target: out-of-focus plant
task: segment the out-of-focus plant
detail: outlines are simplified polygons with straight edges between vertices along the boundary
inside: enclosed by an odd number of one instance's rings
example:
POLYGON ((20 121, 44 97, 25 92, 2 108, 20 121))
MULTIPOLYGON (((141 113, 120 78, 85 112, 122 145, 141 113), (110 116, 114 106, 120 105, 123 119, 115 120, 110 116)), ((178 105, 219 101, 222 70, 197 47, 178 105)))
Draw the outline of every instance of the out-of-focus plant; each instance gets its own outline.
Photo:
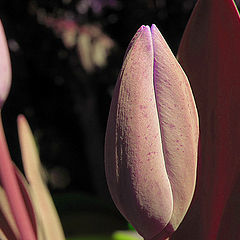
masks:
POLYGON ((77 9, 79 13, 83 13, 87 12, 89 8, 96 14, 102 13, 101 12, 104 7, 112 7, 114 8, 118 6, 119 4, 120 3, 116 0, 80 0, 77 5, 77 9))
MULTIPOLYGON (((31 12, 36 15, 39 23, 44 25, 49 28, 51 28, 58 37, 62 39, 64 45, 67 49, 76 48, 78 55, 80 61, 85 71, 89 73, 93 72, 97 68, 104 68, 107 64, 107 59, 111 51, 115 45, 114 41, 106 34, 103 32, 101 24, 97 23, 80 23, 77 18, 74 14, 60 14, 60 16, 52 16, 42 9, 37 6, 38 5, 32 3, 31 12)), ((87 0, 88 1, 83 0, 76 4, 76 10, 79 12, 80 16, 86 14, 89 8, 91 8, 95 14, 99 13, 100 14, 103 8, 107 6, 112 7, 117 7, 118 5, 117 1, 112 0, 100 1, 95 0, 91 1, 87 0)))
MULTIPOLYGON (((191 201, 195 184, 195 175, 198 145, 198 121, 194 103, 190 88, 186 77, 160 34, 153 25, 151 29, 143 26, 137 32, 129 46, 124 61, 115 89, 110 110, 106 133, 105 152, 105 162, 107 179, 112 198, 120 211, 146 240, 159 240, 166 239, 172 235, 184 217, 191 201)), ((235 212, 235 217, 231 219, 229 207, 234 188, 239 180, 239 160, 238 139, 240 135, 239 116, 240 67, 240 17, 233 0, 198 0, 182 39, 178 54, 179 61, 186 73, 193 87, 200 118, 200 133, 201 143, 199 149, 199 175, 196 196, 200 217, 194 223, 198 222, 199 234, 191 232, 191 225, 186 226, 189 239, 239 239, 239 212, 235 212)))
MULTIPOLYGON (((38 153, 32 133, 28 124, 24 116, 20 114, 17 121, 22 158, 26 179, 12 162, 5 137, 1 118, 0 121, 0 239, 16 240, 20 239, 24 240, 45 239, 43 240, 57 239, 61 240, 65 239, 63 231, 55 208, 50 195, 41 174, 42 171, 38 153)), ((7 97, 11 83, 11 68, 9 54, 2 24, 0 24, 0 72, 1 110, 7 97)))
POLYGON ((42 19, 42 23, 48 27, 52 28, 57 35, 60 36, 66 48, 72 48, 76 46, 79 58, 84 69, 88 72, 93 72, 96 67, 101 68, 107 65, 107 59, 109 55, 110 51, 115 45, 113 40, 105 34, 102 31, 100 26, 95 24, 91 24, 79 25, 73 20, 69 19, 55 19, 47 16, 42 19))

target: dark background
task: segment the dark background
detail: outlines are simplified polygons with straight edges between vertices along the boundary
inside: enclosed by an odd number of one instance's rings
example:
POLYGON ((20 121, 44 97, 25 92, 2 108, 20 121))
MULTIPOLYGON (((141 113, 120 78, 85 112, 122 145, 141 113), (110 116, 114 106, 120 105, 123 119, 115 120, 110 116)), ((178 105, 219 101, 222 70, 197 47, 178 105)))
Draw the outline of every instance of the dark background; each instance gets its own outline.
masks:
POLYGON ((0 0, 0 17, 4 26, 9 45, 13 72, 11 91, 3 110, 3 120, 10 151, 13 159, 22 170, 20 151, 17 136, 16 119, 18 114, 23 113, 27 118, 32 129, 38 145, 42 163, 45 168, 50 190, 53 194, 83 193, 93 199, 98 199, 113 206, 107 188, 104 173, 104 135, 111 98, 111 94, 121 67, 123 56, 128 44, 136 31, 142 24, 147 25, 155 23, 160 30, 175 54, 186 24, 196 0, 71 0, 21 0, 0 0), (66 42, 67 37, 71 35, 69 31, 75 34, 71 43, 66 42), (100 62, 95 59, 100 58, 100 62))
MULTIPOLYGON (((166 39, 175 54, 190 13, 195 1, 194 0, 156 1, 142 0, 120 1, 114 0, 74 1, 33 0, 29 1, 1 0, 0 7, 0 17, 4 26, 10 49, 13 76, 11 91, 3 110, 3 119, 10 150, 14 161, 21 167, 21 160, 16 127, 16 119, 18 114, 23 113, 27 118, 35 136, 39 149, 42 162, 49 174, 53 170, 58 174, 66 175, 71 181, 60 187, 50 183, 50 189, 54 191, 82 191, 95 195, 104 196, 106 192, 103 163, 104 135, 111 98, 111 94, 121 67, 123 56, 128 44, 138 28, 143 24, 147 25, 156 24, 166 39), (63 28, 60 21, 70 21, 79 27, 79 37, 85 30, 80 27, 97 26, 105 36, 114 42, 108 51, 107 63, 103 67, 95 66, 90 70, 86 69, 83 65, 76 45, 71 48, 65 47, 61 32, 63 28), (78 8, 80 3, 85 1, 90 5, 79 13, 78 8), (49 27, 50 20, 55 22, 49 27), (98 9, 95 3, 99 3, 98 9)), ((91 41, 100 41, 90 35, 91 41)), ((66 30, 72 26, 66 26, 66 30)))

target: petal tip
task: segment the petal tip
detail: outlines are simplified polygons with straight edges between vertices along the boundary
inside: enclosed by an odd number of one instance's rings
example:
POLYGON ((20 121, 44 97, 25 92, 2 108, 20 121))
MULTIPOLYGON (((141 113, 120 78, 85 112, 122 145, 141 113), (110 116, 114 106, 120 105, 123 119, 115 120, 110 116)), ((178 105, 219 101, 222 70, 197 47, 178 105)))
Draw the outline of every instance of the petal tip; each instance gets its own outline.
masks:
POLYGON ((1 109, 9 93, 10 88, 11 84, 11 68, 10 57, 7 42, 5 35, 4 29, 2 23, 1 19, 0 22, 0 66, 0 107, 1 109))

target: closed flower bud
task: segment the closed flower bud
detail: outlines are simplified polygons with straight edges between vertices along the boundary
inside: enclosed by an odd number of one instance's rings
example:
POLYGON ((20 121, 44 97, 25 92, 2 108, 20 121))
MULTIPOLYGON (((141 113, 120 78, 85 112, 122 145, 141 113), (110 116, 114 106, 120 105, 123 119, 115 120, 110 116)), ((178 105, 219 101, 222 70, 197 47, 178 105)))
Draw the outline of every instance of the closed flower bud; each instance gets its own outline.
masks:
POLYGON ((151 27, 143 26, 137 31, 128 48, 124 61, 114 92, 110 110, 106 133, 105 148, 105 167, 107 180, 110 192, 117 207, 124 216, 145 239, 158 240, 167 238, 178 226, 184 217, 192 199, 195 186, 198 142, 198 117, 192 93, 187 78, 155 24, 151 27))

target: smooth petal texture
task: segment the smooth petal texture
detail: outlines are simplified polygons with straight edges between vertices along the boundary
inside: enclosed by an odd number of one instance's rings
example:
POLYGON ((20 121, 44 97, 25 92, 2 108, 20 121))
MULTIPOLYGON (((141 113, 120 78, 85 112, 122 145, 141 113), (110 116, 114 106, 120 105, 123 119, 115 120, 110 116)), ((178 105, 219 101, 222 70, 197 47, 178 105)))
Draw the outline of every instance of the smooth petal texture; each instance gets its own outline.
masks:
POLYGON ((38 153, 34 139, 30 128, 24 116, 19 114, 18 121, 18 130, 24 169, 27 179, 30 185, 31 196, 32 196, 34 206, 44 233, 45 240, 50 240, 54 239, 63 240, 65 239, 61 224, 54 205, 49 192, 41 176, 41 165, 38 153))
POLYGON ((142 26, 135 35, 128 48, 120 75, 116 85, 111 105, 107 127, 105 147, 105 164, 107 180, 112 197, 119 210, 145 239, 164 239, 174 231, 184 216, 192 198, 195 182, 198 134, 198 123, 196 110, 190 88, 186 77, 157 28, 153 24, 152 28, 142 26))
POLYGON ((32 222, 23 198, 22 196, 21 189, 18 183, 18 178, 17 178, 13 163, 12 163, 6 142, 4 133, 2 125, 2 121, 0 117, 0 176, 1 184, 5 192, 13 215, 22 239, 25 240, 36 240, 36 233, 34 230, 34 226, 32 222))
MULTIPOLYGON (((200 117, 200 132, 201 138, 199 178, 196 197, 200 199, 201 203, 201 207, 199 210, 202 216, 198 226, 203 228, 200 232, 204 235, 200 236, 195 236, 194 239, 202 239, 206 240, 219 239, 237 239, 237 237, 231 237, 232 227, 221 226, 221 222, 226 218, 230 226, 235 226, 233 231, 239 231, 239 227, 236 228, 236 215, 240 216, 238 211, 233 215, 227 215, 225 211, 228 207, 229 197, 236 182, 239 175, 240 163, 239 158, 240 154, 239 149, 240 123, 240 70, 239 66, 240 60, 240 18, 237 10, 232 0, 199 0, 196 5, 183 36, 178 53, 178 58, 180 63, 190 80, 196 100, 200 117)), ((239 217, 237 221, 239 224, 239 217)))
POLYGON ((173 196, 173 213, 170 222, 174 230, 176 229, 184 217, 192 199, 195 186, 197 161, 197 154, 199 130, 198 121, 198 117, 195 104, 190 86, 185 74, 176 60, 174 56, 158 29, 153 25, 151 29, 154 49, 154 82, 159 121, 161 134, 165 165, 171 185, 173 196))
POLYGON ((4 31, 1 21, 0 22, 0 107, 1 109, 8 95, 10 89, 11 83, 11 66, 8 48, 4 31))

